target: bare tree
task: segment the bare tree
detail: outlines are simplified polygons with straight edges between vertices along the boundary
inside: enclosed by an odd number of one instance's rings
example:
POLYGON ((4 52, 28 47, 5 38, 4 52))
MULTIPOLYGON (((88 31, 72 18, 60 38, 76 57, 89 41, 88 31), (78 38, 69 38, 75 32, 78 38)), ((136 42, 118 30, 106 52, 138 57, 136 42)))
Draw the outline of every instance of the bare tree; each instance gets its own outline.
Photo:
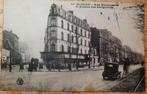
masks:
POLYGON ((137 4, 133 6, 125 7, 123 8, 124 10, 133 9, 136 11, 135 16, 131 17, 135 22, 136 23, 135 28, 139 30, 140 32, 144 32, 144 4, 137 4))

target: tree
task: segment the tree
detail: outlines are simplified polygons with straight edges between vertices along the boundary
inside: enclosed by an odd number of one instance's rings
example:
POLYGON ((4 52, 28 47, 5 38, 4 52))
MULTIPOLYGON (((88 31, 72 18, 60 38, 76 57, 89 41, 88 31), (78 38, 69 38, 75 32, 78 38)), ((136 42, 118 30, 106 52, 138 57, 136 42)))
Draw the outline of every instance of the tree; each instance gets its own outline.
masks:
POLYGON ((135 14, 133 17, 131 17, 135 22, 136 26, 135 26, 140 32, 144 32, 144 4, 137 4, 134 6, 125 7, 122 9, 126 10, 130 9, 134 9, 136 13, 135 14))

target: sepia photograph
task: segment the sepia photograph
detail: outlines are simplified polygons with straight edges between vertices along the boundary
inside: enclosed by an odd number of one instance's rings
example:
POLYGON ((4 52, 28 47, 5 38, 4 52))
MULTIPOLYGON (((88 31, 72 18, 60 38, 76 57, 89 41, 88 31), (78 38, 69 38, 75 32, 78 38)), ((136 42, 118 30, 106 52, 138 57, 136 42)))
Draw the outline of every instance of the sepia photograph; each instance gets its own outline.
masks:
POLYGON ((0 80, 0 91, 57 91, 62 92, 70 91, 74 91, 107 92, 145 92, 144 59, 144 3, 136 3, 96 2, 84 1, 70 0, 72 1, 62 0, 42 0, 4 0, 4 21, 2 45, 2 62, 0 65, 1 69, 0 80))

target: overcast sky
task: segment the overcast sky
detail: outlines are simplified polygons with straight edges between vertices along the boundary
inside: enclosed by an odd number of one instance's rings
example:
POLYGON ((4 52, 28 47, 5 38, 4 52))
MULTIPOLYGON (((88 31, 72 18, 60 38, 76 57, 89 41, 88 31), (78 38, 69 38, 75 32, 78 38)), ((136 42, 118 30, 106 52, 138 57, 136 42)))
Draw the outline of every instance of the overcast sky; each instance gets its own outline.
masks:
MULTIPOLYGON (((31 53, 32 57, 36 57, 39 58, 40 56, 40 52, 43 51, 44 45, 44 37, 47 24, 47 19, 51 5, 54 2, 50 0, 3 0, 5 1, 4 20, 4 29, 11 30, 18 35, 20 41, 23 41, 27 43, 30 48, 31 53)), ((135 21, 131 18, 136 16, 135 15, 137 10, 134 9, 124 10, 123 7, 134 6, 134 4, 120 4, 113 9, 111 8, 77 8, 76 5, 72 5, 72 4, 77 2, 57 2, 53 1, 58 5, 62 5, 65 10, 73 10, 75 15, 81 19, 85 19, 85 17, 90 25, 90 26, 100 28, 98 29, 103 29, 105 28, 112 32, 113 35, 118 37, 122 40, 123 44, 130 46, 131 48, 137 52, 144 54, 144 46, 143 39, 144 35, 135 28, 135 21), (115 19, 117 19, 118 16, 118 21, 115 19), (116 16, 117 13, 117 17, 116 16)), ((92 3, 100 4, 102 3, 94 2, 92 3)), ((111 3, 106 3, 109 4, 111 3)))

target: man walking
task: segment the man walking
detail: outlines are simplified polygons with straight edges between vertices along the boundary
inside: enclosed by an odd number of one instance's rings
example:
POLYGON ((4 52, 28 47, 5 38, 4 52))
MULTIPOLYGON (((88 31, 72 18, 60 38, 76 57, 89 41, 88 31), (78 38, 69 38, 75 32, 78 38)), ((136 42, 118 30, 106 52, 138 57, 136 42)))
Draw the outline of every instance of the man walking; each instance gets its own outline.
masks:
POLYGON ((126 58, 124 62, 123 69, 123 75, 127 75, 128 73, 129 67, 129 63, 130 63, 128 58, 126 58))

